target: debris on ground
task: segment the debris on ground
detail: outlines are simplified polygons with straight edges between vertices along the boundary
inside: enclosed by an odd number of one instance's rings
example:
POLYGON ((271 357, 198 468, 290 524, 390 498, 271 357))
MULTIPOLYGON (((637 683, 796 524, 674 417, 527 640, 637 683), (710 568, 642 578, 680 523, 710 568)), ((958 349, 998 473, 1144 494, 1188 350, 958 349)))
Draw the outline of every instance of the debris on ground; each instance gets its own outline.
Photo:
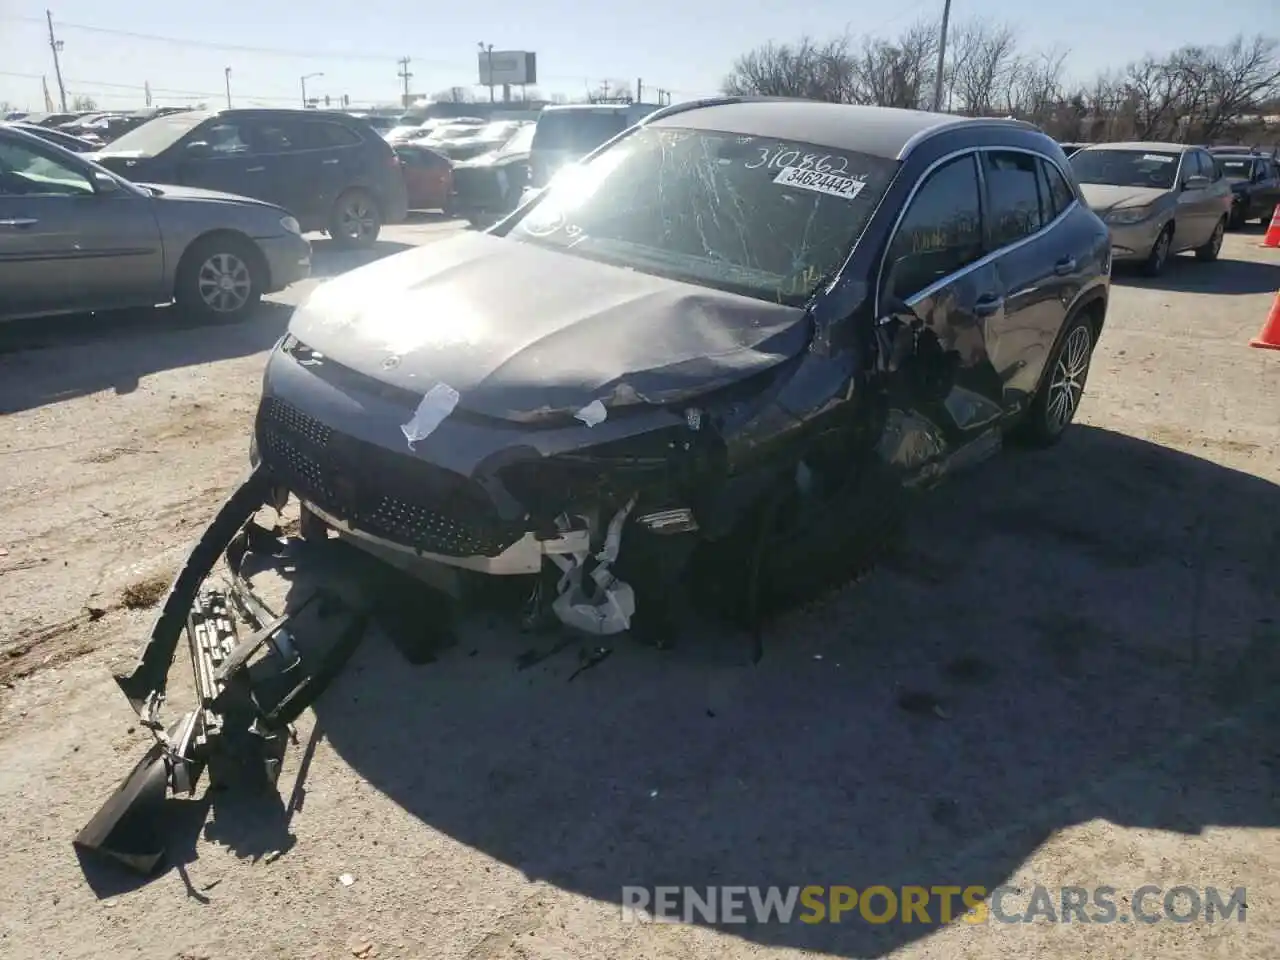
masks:
POLYGON ((128 585, 121 592, 121 603, 127 609, 131 610, 150 609, 160 602, 167 592, 170 584, 169 578, 155 575, 128 585))
POLYGON ((344 873, 338 878, 340 883, 345 887, 349 887, 355 883, 355 879, 354 876, 348 873, 344 873))
POLYGON ((613 651, 611 647, 599 646, 589 652, 584 649, 579 651, 579 666, 568 678, 570 682, 580 674, 600 664, 611 655, 613 651))

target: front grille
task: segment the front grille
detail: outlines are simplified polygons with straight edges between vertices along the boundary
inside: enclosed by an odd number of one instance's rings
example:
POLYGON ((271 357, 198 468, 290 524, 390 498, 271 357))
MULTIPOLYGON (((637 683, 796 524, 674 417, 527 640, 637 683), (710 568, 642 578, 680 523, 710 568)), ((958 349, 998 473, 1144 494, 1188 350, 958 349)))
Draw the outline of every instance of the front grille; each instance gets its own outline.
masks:
POLYGON ((342 434, 277 398, 265 397, 258 413, 259 451, 265 465, 279 481, 316 507, 364 532, 421 551, 454 557, 497 556, 523 536, 525 525, 502 520, 480 485, 453 472, 342 434))

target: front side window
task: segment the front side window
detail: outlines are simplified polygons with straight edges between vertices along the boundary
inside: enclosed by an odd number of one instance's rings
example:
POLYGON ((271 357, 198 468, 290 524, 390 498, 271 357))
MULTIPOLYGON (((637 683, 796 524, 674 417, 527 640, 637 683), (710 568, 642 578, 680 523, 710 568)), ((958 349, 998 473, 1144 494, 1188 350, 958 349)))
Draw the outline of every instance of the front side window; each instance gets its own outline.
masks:
POLYGON ((1042 198, 1037 158, 1029 154, 1016 152, 988 151, 982 153, 983 174, 986 180, 991 209, 990 216, 993 245, 998 248, 1013 243, 1038 231, 1046 222, 1045 209, 1047 197, 1042 198))
POLYGON ((242 125, 234 121, 216 121, 194 131, 188 139, 189 144, 202 143, 206 144, 211 154, 217 157, 227 157, 244 155, 251 152, 249 135, 242 125))
POLYGON ((908 299, 937 281, 980 259, 984 254, 982 209, 975 157, 969 154, 950 161, 933 171, 915 194, 890 245, 888 259, 892 274, 887 293, 900 299, 908 299))
POLYGON ((82 196, 95 194, 93 185, 85 175, 56 159, 38 152, 22 143, 0 142, 0 197, 65 196, 82 196))
POLYGON ((512 238, 640 271, 787 304, 801 305, 843 262, 868 221, 898 165, 896 161, 806 143, 664 126, 640 128, 586 164, 567 167, 510 231, 512 238))
POLYGON ((1140 188, 1172 189, 1177 172, 1179 156, 1175 153, 1160 151, 1099 149, 1081 151, 1073 155, 1069 161, 1078 181, 1083 184, 1111 185, 1140 188))

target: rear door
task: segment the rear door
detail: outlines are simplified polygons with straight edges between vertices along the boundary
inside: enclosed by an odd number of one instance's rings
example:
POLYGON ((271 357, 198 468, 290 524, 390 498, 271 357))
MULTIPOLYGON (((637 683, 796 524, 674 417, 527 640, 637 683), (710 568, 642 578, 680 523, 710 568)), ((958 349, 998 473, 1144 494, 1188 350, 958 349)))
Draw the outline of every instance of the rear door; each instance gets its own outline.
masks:
POLYGON ((888 248, 882 306, 888 297, 904 300, 924 323, 924 338, 946 354, 953 373, 950 390, 942 401, 915 396, 911 402, 917 427, 907 427, 903 434, 935 432, 933 437, 920 436, 907 442, 912 448, 942 454, 979 437, 1003 415, 1002 388, 989 356, 989 336, 1003 324, 1006 296, 998 272, 987 254, 977 154, 971 152, 946 161, 926 174, 911 197, 888 248))
POLYGON ((305 148, 303 124, 287 114, 279 116, 265 114, 254 116, 244 124, 255 162, 251 168, 262 180, 261 194, 256 197, 285 208, 299 220, 304 221, 310 198, 316 190, 315 181, 320 176, 318 162, 309 162, 305 148))
POLYGON ((355 130, 337 121, 316 118, 303 120, 303 167, 310 182, 305 200, 309 214, 323 221, 327 219, 339 195, 348 187, 362 181, 365 150, 365 141, 355 130))
POLYGON ((1018 151, 986 150, 981 156, 988 208, 988 242, 991 249, 999 252, 995 264, 1000 286, 1005 292, 1004 309, 987 320, 986 338, 989 355, 1003 385, 1002 396, 1006 409, 1016 409, 1034 392, 1049 349, 1065 319, 1066 308, 1080 285, 1079 267, 1065 234, 1047 229, 1069 203, 1070 191, 1057 167, 1035 154, 1018 151))
POLYGON ((95 309, 130 304, 159 302, 164 263, 161 241, 150 198, 124 190, 99 192, 92 181, 90 168, 71 164, 55 152, 0 135, 0 292, 0 315, 95 309))
POLYGON ((1262 217, 1264 222, 1268 222, 1273 215, 1275 207, 1280 204, 1280 166, 1275 161, 1268 159, 1259 159, 1256 164, 1260 169, 1260 180, 1256 187, 1256 200, 1254 205, 1258 215, 1262 217))

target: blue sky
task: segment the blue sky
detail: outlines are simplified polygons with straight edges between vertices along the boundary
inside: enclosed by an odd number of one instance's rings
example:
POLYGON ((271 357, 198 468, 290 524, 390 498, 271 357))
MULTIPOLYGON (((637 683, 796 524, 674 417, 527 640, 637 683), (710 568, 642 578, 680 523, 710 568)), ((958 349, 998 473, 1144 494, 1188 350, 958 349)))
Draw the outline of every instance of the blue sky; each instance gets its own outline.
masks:
MULTIPOLYGON (((156 103, 221 102, 225 67, 232 68, 232 92, 237 105, 295 105, 302 74, 324 73, 307 83, 311 94, 349 95, 356 102, 393 101, 400 91, 396 59, 411 56, 412 90, 423 94, 475 81, 477 42, 537 52, 541 91, 576 94, 606 78, 643 79, 647 89, 668 88, 676 100, 715 92, 736 54, 769 40, 786 41, 802 35, 889 34, 941 12, 942 0, 814 0, 799 5, 718 0, 650 0, 643 4, 586 5, 565 0, 497 0, 436 6, 395 0, 219 0, 214 4, 177 0, 137 0, 111 5, 98 0, 49 0, 63 48, 62 60, 69 95, 90 94, 104 107, 141 104, 143 83, 150 83, 156 103), (143 34, 194 41, 189 46, 123 34, 143 34)), ((1077 78, 1185 43, 1221 43, 1240 30, 1280 34, 1280 0, 1153 0, 1149 3, 1090 0, 1029 4, 1022 0, 953 0, 953 21, 981 15, 1016 27, 1024 48, 1069 47, 1068 71, 1077 78)), ((40 75, 46 75, 56 102, 57 93, 41 1, 0 0, 0 101, 38 109, 42 100, 40 75)))

